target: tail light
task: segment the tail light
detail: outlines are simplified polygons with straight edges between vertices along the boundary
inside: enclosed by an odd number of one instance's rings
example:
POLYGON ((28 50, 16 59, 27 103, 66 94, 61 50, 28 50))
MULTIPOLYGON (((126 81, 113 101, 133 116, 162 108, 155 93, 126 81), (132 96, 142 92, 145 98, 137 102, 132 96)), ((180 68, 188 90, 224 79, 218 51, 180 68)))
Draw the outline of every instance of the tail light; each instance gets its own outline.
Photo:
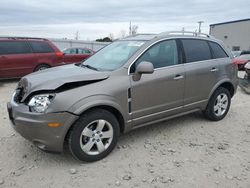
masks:
POLYGON ((234 65, 237 65, 237 60, 238 59, 234 58, 233 57, 232 62, 234 65))
POLYGON ((63 53, 61 52, 57 52, 54 54, 58 57, 63 57, 63 53))

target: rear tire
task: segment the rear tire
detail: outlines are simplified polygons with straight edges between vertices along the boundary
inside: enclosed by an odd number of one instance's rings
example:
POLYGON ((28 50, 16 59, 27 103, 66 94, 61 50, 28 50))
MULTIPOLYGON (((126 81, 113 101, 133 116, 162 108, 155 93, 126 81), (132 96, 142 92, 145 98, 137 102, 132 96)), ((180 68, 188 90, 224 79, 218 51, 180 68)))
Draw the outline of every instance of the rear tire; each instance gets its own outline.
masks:
POLYGON ((106 110, 101 109, 97 109, 88 112, 81 115, 78 121, 74 124, 69 133, 69 138, 68 143, 71 154, 76 158, 81 161, 91 162, 100 160, 107 156, 114 148, 116 146, 120 131, 119 123, 116 117, 110 112, 106 110))
POLYGON ((213 121, 218 121, 223 119, 227 114, 229 110, 231 103, 231 97, 230 93, 227 89, 223 87, 219 87, 219 88, 215 90, 209 101, 205 111, 203 112, 206 118, 213 121))
POLYGON ((50 66, 46 64, 41 64, 37 66, 34 70, 34 72, 40 71, 50 68, 50 66))

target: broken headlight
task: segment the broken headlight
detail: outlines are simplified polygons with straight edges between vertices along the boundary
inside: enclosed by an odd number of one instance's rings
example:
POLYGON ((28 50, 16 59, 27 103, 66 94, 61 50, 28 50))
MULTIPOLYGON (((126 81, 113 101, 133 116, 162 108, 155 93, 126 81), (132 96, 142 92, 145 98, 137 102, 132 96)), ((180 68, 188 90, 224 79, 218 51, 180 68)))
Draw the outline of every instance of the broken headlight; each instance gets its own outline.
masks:
POLYGON ((36 95, 32 97, 28 104, 28 107, 29 105, 31 111, 34 112, 40 113, 44 113, 50 104, 53 99, 54 99, 55 95, 56 94, 39 94, 41 95, 36 95))

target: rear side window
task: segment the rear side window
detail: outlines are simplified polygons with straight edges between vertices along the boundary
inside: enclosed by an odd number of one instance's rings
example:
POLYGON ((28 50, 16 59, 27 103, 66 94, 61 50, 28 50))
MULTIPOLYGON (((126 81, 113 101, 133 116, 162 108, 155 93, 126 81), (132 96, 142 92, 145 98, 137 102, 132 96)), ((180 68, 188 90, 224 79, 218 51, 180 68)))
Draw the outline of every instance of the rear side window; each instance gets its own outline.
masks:
POLYGON ((207 42, 203 40, 187 39, 182 39, 182 42, 184 49, 186 59, 186 63, 188 63, 192 62, 208 60, 212 58, 209 46, 207 42))
POLYGON ((84 49, 80 49, 79 47, 78 52, 78 54, 91 54, 91 51, 84 49))
POLYGON ((1 41, 0 44, 0 53, 1 55, 14 54, 23 54, 32 53, 30 48, 27 43, 23 41, 24 42, 20 41, 1 41))
POLYGON ((54 52, 52 48, 45 42, 33 41, 31 41, 29 42, 33 50, 33 52, 38 53, 50 53, 54 52))
POLYGON ((228 56, 222 48, 221 46, 213 42, 209 42, 209 44, 212 50, 213 56, 213 58, 216 58, 214 59, 219 58, 223 58, 228 57, 228 56))

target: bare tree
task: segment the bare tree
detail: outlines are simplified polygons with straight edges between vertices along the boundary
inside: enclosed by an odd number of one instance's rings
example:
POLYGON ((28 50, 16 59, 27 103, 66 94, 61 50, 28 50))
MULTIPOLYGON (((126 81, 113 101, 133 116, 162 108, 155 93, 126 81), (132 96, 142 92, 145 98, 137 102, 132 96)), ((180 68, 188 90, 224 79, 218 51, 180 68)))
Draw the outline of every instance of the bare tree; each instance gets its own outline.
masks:
POLYGON ((115 34, 111 33, 110 32, 109 37, 113 42, 114 38, 114 35, 115 34))
POLYGON ((132 36, 133 35, 137 34, 138 30, 138 25, 132 25, 131 32, 132 36))
POLYGON ((125 38, 126 36, 126 30, 121 30, 120 33, 120 38, 125 38))
POLYGON ((138 30, 138 25, 132 25, 131 21, 130 20, 129 27, 129 35, 133 35, 137 34, 138 30))
POLYGON ((75 34, 75 40, 79 40, 79 35, 80 37, 79 32, 78 30, 75 34))

